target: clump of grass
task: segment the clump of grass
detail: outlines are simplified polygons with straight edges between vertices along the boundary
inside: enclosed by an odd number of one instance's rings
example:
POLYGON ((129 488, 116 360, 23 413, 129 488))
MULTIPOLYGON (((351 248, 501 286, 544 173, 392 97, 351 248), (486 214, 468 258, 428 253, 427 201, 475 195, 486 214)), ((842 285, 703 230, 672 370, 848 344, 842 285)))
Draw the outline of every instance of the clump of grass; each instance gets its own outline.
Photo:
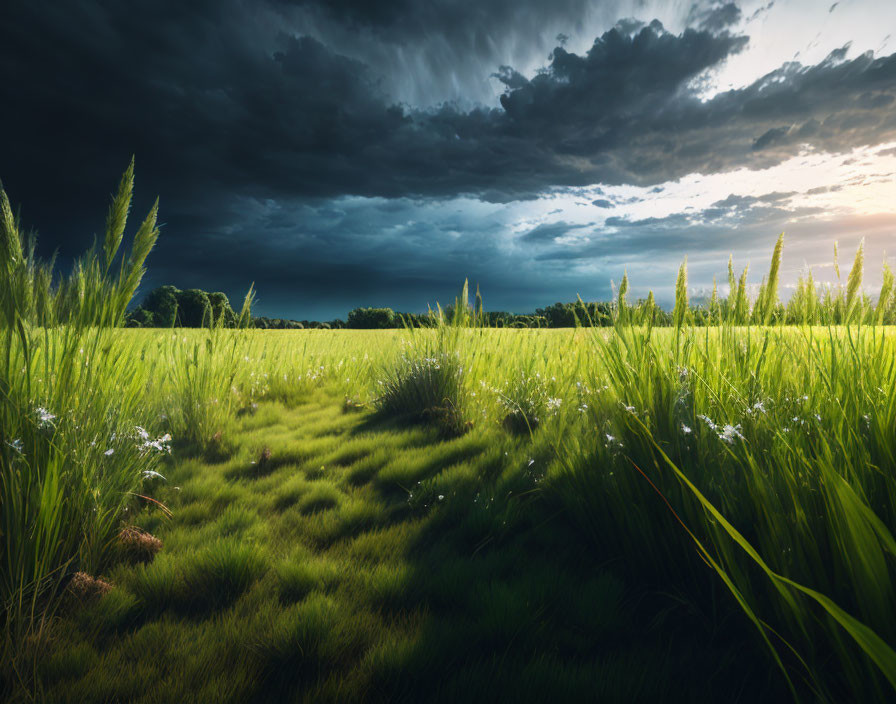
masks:
POLYGON ((405 343, 405 348, 395 361, 383 369, 378 384, 379 388, 374 403, 380 413, 428 423, 438 428, 443 435, 453 437, 461 435, 472 428, 473 422, 467 419, 468 394, 466 386, 467 376, 461 354, 464 329, 477 325, 479 317, 468 302, 468 289, 466 281, 462 290, 448 317, 438 308, 437 324, 434 330, 409 330, 410 338, 405 343))
POLYGON ((144 611, 150 614, 160 613, 170 609, 178 613, 202 615, 228 607, 267 571, 267 562, 264 552, 256 546, 234 537, 225 537, 198 551, 175 555, 163 553, 149 565, 138 565, 135 571, 127 577, 127 586, 139 601, 144 611))
POLYGON ((104 594, 100 600, 84 609, 79 616, 79 620, 88 628, 96 628, 104 635, 118 631, 132 625, 137 621, 140 611, 140 603, 136 596, 123 588, 113 587, 104 594))
POLYGON ((199 553, 184 566, 183 579, 185 590, 182 596, 184 605, 202 611, 223 608, 235 600, 265 572, 267 566, 263 555, 252 545, 224 538, 199 553))
POLYGON ((285 560, 277 566, 276 571, 278 592, 282 601, 287 602, 296 602, 300 601, 313 592, 326 590, 336 582, 340 572, 336 564, 327 560, 311 558, 303 555, 300 559, 293 559, 285 560))
POLYGON ((387 370, 380 381, 380 393, 375 402, 379 412, 389 415, 408 417, 415 420, 432 422, 452 433, 462 430, 465 395, 463 367, 458 355, 447 352, 437 352, 431 355, 405 354, 387 370))
POLYGON ((305 600, 291 607, 284 613, 279 614, 266 637, 255 647, 266 682, 266 689, 287 691, 303 680, 319 678, 329 668, 358 657, 379 627, 378 621, 369 614, 351 611, 345 604, 341 604, 330 596, 312 592, 305 600))
POLYGON ((174 330, 167 336, 165 353, 170 381, 169 392, 166 399, 166 413, 174 433, 182 443, 225 459, 228 453, 223 432, 238 409, 244 406, 235 384, 241 361, 247 358, 247 338, 244 329, 249 323, 254 292, 251 286, 245 297, 239 317, 238 329, 227 329, 223 315, 216 320, 208 317, 208 327, 188 336, 184 331, 174 330))
POLYGON ((278 488, 273 503, 275 510, 279 511, 283 511, 296 504, 308 491, 311 485, 304 477, 298 475, 291 477, 278 488))
POLYGON ((339 505, 342 495, 340 491, 332 484, 321 482, 317 482, 300 498, 297 505, 298 509, 301 513, 306 515, 332 509, 339 505))
POLYGON ((529 434, 537 429, 549 413, 558 409, 561 401, 550 397, 547 383, 538 372, 531 374, 522 371, 514 376, 497 392, 498 403, 504 413, 502 425, 507 431, 516 434, 529 434))
POLYGON ((157 613, 176 605, 181 601, 184 590, 183 580, 176 558, 166 551, 151 563, 138 565, 129 578, 127 585, 139 602, 143 610, 152 613, 157 613))

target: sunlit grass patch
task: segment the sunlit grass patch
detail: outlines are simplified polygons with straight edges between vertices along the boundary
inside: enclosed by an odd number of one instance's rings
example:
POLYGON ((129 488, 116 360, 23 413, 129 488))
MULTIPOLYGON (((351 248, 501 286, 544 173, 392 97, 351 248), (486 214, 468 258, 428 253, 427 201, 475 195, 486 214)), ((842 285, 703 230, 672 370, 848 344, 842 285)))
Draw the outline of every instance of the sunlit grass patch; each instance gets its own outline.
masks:
POLYGON ((267 566, 266 556, 258 546, 241 543, 232 538, 218 540, 202 549, 173 555, 164 553, 150 565, 138 567, 130 577, 127 586, 135 595, 146 612, 152 614, 171 609, 179 613, 204 613, 228 606, 265 573, 267 566))
POLYGON ((276 510, 281 511, 285 510, 294 505, 309 491, 313 484, 309 482, 300 474, 296 473, 278 486, 274 491, 273 506, 276 510))
POLYGON ((135 625, 139 622, 142 610, 140 599, 127 589, 119 587, 114 587, 98 602, 77 615, 77 620, 83 629, 88 632, 96 631, 103 636, 122 631, 135 625))
POLYGON ((129 576, 126 586, 138 599, 143 610, 150 613, 157 613, 181 602, 185 591, 185 587, 177 556, 163 551, 151 564, 137 566, 129 576))
POLYGON ((352 539, 345 545, 340 547, 340 551, 352 560, 358 561, 362 563, 375 564, 382 562, 390 562, 405 559, 415 542, 424 531, 427 526, 421 521, 404 521, 399 523, 365 532, 352 539))
POLYGON ((184 605, 199 610, 212 610, 226 606, 242 594, 252 583, 263 575, 267 568, 266 558, 263 552, 257 545, 245 544, 232 539, 225 539, 217 542, 201 551, 183 565, 183 577, 184 591, 181 596, 184 605))
POLYGON ((351 494, 340 504, 336 514, 340 527, 340 537, 354 536, 363 531, 370 530, 382 522, 383 518, 383 507, 376 497, 369 492, 356 491, 351 494))
POLYGON ((336 508, 341 502, 343 495, 341 491, 333 484, 325 482, 314 482, 309 490, 302 495, 297 504, 297 509, 304 515, 312 514, 336 508))
POLYGON ((346 572, 350 572, 350 567, 340 562, 323 558, 313 557, 307 554, 299 554, 284 560, 276 566, 277 587, 281 600, 288 602, 295 602, 300 601, 313 591, 325 591, 332 588, 346 572))
POLYGON ((343 467, 348 467, 369 456, 381 445, 381 440, 377 438, 372 438, 360 436, 343 443, 333 452, 321 458, 321 464, 328 466, 333 465, 343 467))
POLYGON ((346 470, 345 475, 345 481, 352 485, 360 485, 372 481, 379 471, 383 467, 389 462, 390 457, 394 454, 394 450, 384 448, 380 448, 354 461, 346 470))
POLYGON ((398 488, 407 492, 419 481, 434 475, 448 467, 474 457, 484 450, 486 445, 482 438, 471 435, 450 442, 446 442, 425 448, 415 448, 402 453, 380 470, 375 479, 376 484, 385 488, 398 488))
POLYGON ((415 576, 413 568, 406 564, 400 563, 380 564, 372 569, 360 569, 350 577, 355 582, 357 593, 363 595, 363 599, 375 610, 384 609, 395 611, 410 609, 418 606, 421 595, 415 576))
POLYGON ((176 505, 196 503, 210 506, 214 513, 219 513, 232 504, 241 504, 249 494, 248 489, 236 482, 227 481, 224 474, 216 468, 185 483, 175 495, 176 505))
POLYGON ((224 538, 232 536, 239 539, 243 538, 247 532, 261 524, 261 519, 258 512, 243 505, 235 504, 230 504, 210 526, 211 530, 218 536, 224 538))

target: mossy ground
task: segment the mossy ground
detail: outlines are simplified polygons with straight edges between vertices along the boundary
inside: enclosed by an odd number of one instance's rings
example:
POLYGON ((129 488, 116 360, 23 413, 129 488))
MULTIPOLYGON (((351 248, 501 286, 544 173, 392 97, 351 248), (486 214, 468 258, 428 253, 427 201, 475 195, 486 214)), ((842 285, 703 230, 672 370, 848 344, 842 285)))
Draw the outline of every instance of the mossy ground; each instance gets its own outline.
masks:
POLYGON ((381 419, 369 410, 346 409, 336 392, 320 389, 296 406, 269 401, 236 418, 222 433, 218 450, 211 458, 176 456, 155 495, 171 509, 172 517, 146 507, 133 522, 163 540, 164 547, 151 564, 119 565, 103 575, 115 588, 96 602, 64 608, 35 658, 38 699, 57 702, 454 701, 756 701, 781 696, 779 677, 744 624, 716 622, 711 609, 639 582, 599 552, 572 524, 541 484, 550 452, 536 440, 509 435, 499 427, 481 427, 449 441, 433 429, 381 419))

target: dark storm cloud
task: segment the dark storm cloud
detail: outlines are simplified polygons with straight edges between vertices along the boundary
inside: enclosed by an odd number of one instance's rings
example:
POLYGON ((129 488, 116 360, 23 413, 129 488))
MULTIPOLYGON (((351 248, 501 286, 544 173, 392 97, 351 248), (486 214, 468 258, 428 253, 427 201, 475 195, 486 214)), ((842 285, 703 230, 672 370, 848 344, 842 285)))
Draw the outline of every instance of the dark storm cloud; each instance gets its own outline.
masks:
POLYGON ((688 25, 713 32, 720 32, 738 23, 742 15, 740 8, 733 2, 726 3, 715 3, 706 8, 696 4, 690 9, 688 25))
POLYGON ((405 41, 409 36, 418 36, 422 32, 436 30, 451 39, 466 41, 470 36, 487 35, 502 23, 519 22, 521 18, 534 29, 537 25, 558 18, 573 18, 583 16, 591 0, 557 0, 549 4, 538 0, 499 0, 471 3, 466 0, 431 0, 424 2, 413 0, 392 0, 388 2, 371 2, 367 0, 274 0, 278 4, 308 8, 332 21, 370 30, 387 40, 405 41))
POLYGON ((599 37, 585 55, 555 48, 546 70, 529 80, 507 66, 497 74, 507 87, 498 107, 463 111, 449 104, 427 112, 393 104, 370 69, 310 38, 281 35, 271 39, 263 21, 245 14, 240 3, 191 4, 189 10, 157 3, 100 6, 81 1, 79 13, 14 3, 16 21, 3 23, 3 103, 17 107, 4 113, 5 134, 27 135, 20 145, 5 145, 4 171, 27 180, 93 177, 83 169, 100 160, 121 164, 134 151, 153 178, 192 198, 231 191, 274 197, 449 195, 470 193, 496 202, 531 197, 553 186, 577 186, 598 183, 650 185, 695 172, 712 173, 742 166, 767 167, 793 154, 804 144, 835 151, 896 137, 896 114, 885 108, 896 87, 896 56, 874 59, 868 54, 846 62, 839 55, 810 68, 790 64, 750 85, 702 103, 687 87, 696 77, 745 47, 747 38, 701 30, 672 35, 655 22, 631 36, 614 29, 599 37), (55 177, 44 168, 51 155, 59 161, 55 177))
POLYGON ((762 253, 778 232, 792 227, 808 217, 824 212, 822 208, 804 206, 796 208, 786 207, 786 201, 796 193, 772 193, 758 197, 731 196, 699 211, 679 212, 666 216, 635 219, 612 216, 580 243, 551 247, 537 256, 540 262, 555 260, 584 262, 589 260, 649 262, 669 259, 670 254, 679 258, 687 254, 708 256, 720 263, 730 254, 757 251, 762 253))
POLYGON ((580 224, 573 224, 561 221, 539 225, 518 238, 518 241, 536 243, 541 243, 552 242, 558 238, 562 237, 572 231, 588 227, 590 225, 580 224))
MULTIPOLYGON (((246 261, 267 262, 254 271, 286 289, 302 281, 382 276, 387 260, 407 256, 400 240, 361 246, 372 225, 368 218, 352 238, 320 224, 345 221, 331 201, 343 196, 442 199, 462 194, 496 203, 535 198, 554 188, 574 188, 600 183, 650 186, 690 174, 772 166, 808 147, 836 152, 896 139, 896 56, 847 59, 842 51, 817 66, 786 65, 748 86, 702 101, 696 93, 703 77, 746 46, 748 39, 728 33, 740 14, 732 4, 711 3, 694 12, 696 28, 675 36, 655 22, 623 21, 581 53, 557 45, 541 72, 495 62, 483 67, 482 80, 494 74, 505 90, 498 103, 473 108, 449 101, 429 109, 400 102, 395 96, 397 76, 379 74, 371 46, 380 41, 400 48, 415 36, 440 37, 449 58, 466 53, 474 65, 495 54, 497 27, 519 44, 557 17, 576 18, 586 10, 586 0, 480 2, 316 3, 198 0, 191 3, 10 0, 0 23, 0 126, 0 173, 14 202, 23 202, 25 221, 37 225, 46 245, 61 248, 64 259, 103 227, 103 205, 131 154, 137 154, 137 210, 146 210, 152 196, 160 194, 165 225, 157 258, 159 274, 185 281, 192 276, 221 282, 247 282, 246 261), (343 29, 339 46, 315 38, 293 22, 294 12, 343 29), (258 217, 254 207, 285 203, 291 207, 258 217), (350 36, 368 49, 352 52, 350 36), (303 229, 302 216, 315 224, 303 229)), ((469 243, 452 254, 457 265, 494 255, 469 243)), ((381 228, 388 229, 408 211, 382 202, 381 228)), ((408 239, 453 238, 449 230, 403 230, 408 239)), ((562 235, 535 235, 527 234, 529 247, 562 235)), ((426 279, 423 268, 406 280, 426 279)))
MULTIPOLYGON (((557 277, 542 278, 548 267, 536 267, 526 252, 508 253, 501 246, 500 237, 507 229, 506 216, 494 205, 470 214, 462 204, 434 204, 400 198, 391 200, 343 198, 316 205, 249 201, 233 203, 233 226, 226 231, 179 243, 177 257, 157 257, 149 270, 147 288, 162 283, 225 289, 234 299, 242 295, 253 279, 257 284, 259 309, 270 314, 331 318, 359 305, 386 305, 398 310, 424 312, 428 304, 451 301, 466 277, 474 285, 481 282, 488 305, 511 310, 531 310, 555 295, 557 277)), ((574 298, 578 288, 570 283, 566 295, 574 298)))
POLYGON ((713 209, 742 209, 751 207, 759 203, 777 203, 788 200, 798 193, 792 190, 791 192, 773 192, 757 196, 747 196, 734 194, 730 194, 727 198, 717 201, 711 205, 713 209))

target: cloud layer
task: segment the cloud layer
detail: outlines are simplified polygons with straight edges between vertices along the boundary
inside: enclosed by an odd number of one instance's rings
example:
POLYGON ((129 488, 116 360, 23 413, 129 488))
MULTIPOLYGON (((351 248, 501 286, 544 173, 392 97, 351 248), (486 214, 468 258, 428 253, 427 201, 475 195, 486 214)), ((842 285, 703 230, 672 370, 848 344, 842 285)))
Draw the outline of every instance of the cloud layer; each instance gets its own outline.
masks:
MULTIPOLYGON (((411 257, 415 247, 385 244, 410 209, 441 201, 506 205, 593 186, 659 187, 694 173, 710 175, 775 167, 800 154, 843 152, 896 141, 896 55, 850 55, 845 47, 812 66, 790 62, 744 86, 704 98, 707 80, 749 47, 750 38, 736 33, 744 15, 734 3, 709 2, 686 7, 688 30, 669 32, 657 21, 625 20, 596 37, 588 49, 573 52, 561 35, 538 70, 501 63, 482 68, 482 79, 501 87, 499 101, 482 104, 480 87, 458 83, 448 102, 403 103, 399 76, 378 74, 378 48, 390 55, 417 37, 436 35, 455 54, 462 49, 472 57, 464 72, 509 43, 523 44, 542 27, 588 14, 585 0, 520 3, 401 2, 390 4, 274 0, 252 5, 234 0, 113 4, 87 0, 63 4, 14 0, 0 29, 0 119, 4 135, 0 171, 14 200, 25 203, 25 219, 38 225, 47 246, 71 255, 102 225, 101 205, 131 153, 138 155, 138 192, 146 199, 159 192, 167 226, 162 240, 163 270, 176 279, 193 275, 211 287, 235 286, 246 278, 245 261, 271 261, 270 286, 285 298, 290 287, 319 285, 314 273, 291 279, 272 264, 314 262, 313 270, 365 281, 355 292, 424 287, 432 270, 403 275, 388 262, 411 257), (339 211, 346 198, 372 199, 385 214, 341 237, 321 238, 328 215, 339 211), (345 37, 354 32, 363 51, 352 51, 345 37), (352 250, 352 256, 331 256, 334 247, 352 250)), ((584 237, 583 225, 561 214, 553 221, 532 224, 515 244, 532 262, 587 257, 594 248, 544 250, 560 236, 584 237)), ((634 233, 626 245, 634 256, 644 255, 656 222, 613 216, 617 203, 595 191, 589 199, 603 228, 634 233)), ((773 206, 773 201, 734 194, 702 212, 704 224, 756 205, 773 206)), ((422 237, 435 251, 445 251, 453 236, 431 226, 422 237)), ((497 232, 468 223, 469 230, 489 239, 476 252, 496 251, 503 241, 497 232)), ((506 285, 499 263, 482 274, 506 285)), ((462 257, 435 276, 457 277, 462 257)), ((534 288, 552 289, 546 278, 534 288)))

